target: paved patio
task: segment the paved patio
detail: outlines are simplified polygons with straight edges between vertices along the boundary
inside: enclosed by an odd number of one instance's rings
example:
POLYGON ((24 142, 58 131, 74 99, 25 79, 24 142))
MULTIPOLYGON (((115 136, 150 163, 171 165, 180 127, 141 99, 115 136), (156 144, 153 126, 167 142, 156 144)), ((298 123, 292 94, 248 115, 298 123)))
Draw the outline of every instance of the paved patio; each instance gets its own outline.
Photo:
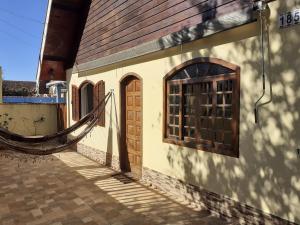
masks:
POLYGON ((100 165, 74 152, 65 152, 48 157, 48 160, 33 164, 31 160, 20 163, 15 159, 0 157, 0 225, 97 225, 154 225, 159 224, 190 225, 194 224, 201 225, 224 225, 233 223, 214 217, 207 211, 188 204, 139 182, 135 182, 116 172, 100 165))

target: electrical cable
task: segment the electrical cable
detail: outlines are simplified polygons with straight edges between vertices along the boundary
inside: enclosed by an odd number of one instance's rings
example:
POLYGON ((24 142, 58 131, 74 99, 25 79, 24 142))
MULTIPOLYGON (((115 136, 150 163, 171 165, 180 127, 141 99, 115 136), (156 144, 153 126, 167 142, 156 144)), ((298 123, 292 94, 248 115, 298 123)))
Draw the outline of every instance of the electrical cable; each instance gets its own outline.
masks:
POLYGON ((21 28, 13 24, 8 21, 1 18, 0 17, 0 22, 4 23, 17 30, 23 33, 36 39, 40 39, 41 38, 33 34, 28 32, 21 28))
POLYGON ((25 19, 32 22, 40 24, 43 24, 44 26, 45 23, 33 18, 28 17, 21 15, 18 14, 6 9, 0 7, 0 11, 4 12, 11 15, 24 19, 25 19))
POLYGON ((26 46, 31 48, 32 47, 37 47, 35 46, 31 43, 19 38, 19 37, 16 36, 6 31, 0 30, 0 33, 2 33, 11 38, 13 38, 19 42, 17 43, 22 43, 23 45, 27 45, 26 46))

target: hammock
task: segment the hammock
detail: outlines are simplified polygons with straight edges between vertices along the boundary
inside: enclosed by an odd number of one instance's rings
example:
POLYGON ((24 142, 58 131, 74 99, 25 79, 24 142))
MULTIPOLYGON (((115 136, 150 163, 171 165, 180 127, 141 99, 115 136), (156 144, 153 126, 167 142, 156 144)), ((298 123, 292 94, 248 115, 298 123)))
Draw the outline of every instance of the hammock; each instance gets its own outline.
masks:
POLYGON ((28 137, 24 136, 1 130, 2 132, 0 136, 0 144, 3 146, 15 151, 26 154, 41 156, 49 155, 63 151, 69 148, 83 139, 96 125, 101 115, 104 111, 105 107, 104 106, 97 116, 95 116, 95 113, 103 103, 105 101, 105 106, 109 100, 104 100, 108 97, 109 99, 111 96, 111 92, 105 96, 105 97, 100 103, 100 104, 93 109, 92 112, 87 115, 78 122, 71 127, 67 129, 56 134, 49 135, 38 137, 28 137), (79 135, 63 144, 56 144, 56 146, 43 147, 41 143, 39 147, 32 146, 33 140, 41 141, 49 144, 50 140, 53 140, 59 137, 69 134, 73 132, 78 128, 86 124, 87 126, 79 135), (9 136, 10 138, 8 139, 4 136, 9 136), (20 140, 25 140, 25 143, 20 140))
MULTIPOLYGON (((111 92, 110 91, 93 110, 76 123, 70 127, 66 129, 56 133, 48 135, 42 136, 25 136, 14 133, 11 132, 6 129, 2 128, 0 128, 0 137, 13 141, 19 142, 32 143, 38 143, 47 142, 54 139, 65 136, 73 132, 87 123, 92 120, 95 113, 102 105, 106 99, 110 98, 111 94, 111 92)), ((106 104, 108 102, 105 102, 105 106, 106 104)))
POLYGON ((54 147, 42 148, 37 148, 27 147, 18 143, 13 143, 1 137, 0 138, 0 142, 3 146, 7 147, 12 150, 22 153, 26 154, 42 156, 48 155, 61 152, 69 148, 83 139, 94 127, 97 124, 98 118, 96 118, 91 121, 90 125, 85 128, 83 132, 82 132, 75 138, 66 142, 67 143, 63 144, 54 147))

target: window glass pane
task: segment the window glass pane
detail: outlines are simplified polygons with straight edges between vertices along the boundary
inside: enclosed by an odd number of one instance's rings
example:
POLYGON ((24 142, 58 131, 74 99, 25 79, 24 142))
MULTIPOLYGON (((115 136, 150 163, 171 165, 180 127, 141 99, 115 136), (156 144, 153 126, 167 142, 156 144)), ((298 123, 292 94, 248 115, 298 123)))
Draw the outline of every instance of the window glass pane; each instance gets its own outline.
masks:
POLYGON ((225 94, 225 104, 232 104, 232 94, 225 94))
POLYGON ((195 64, 193 64, 189 66, 184 69, 183 70, 184 74, 185 72, 186 74, 189 78, 194 78, 198 76, 199 75, 197 65, 195 64))
POLYGON ((200 107, 200 116, 208 117, 212 116, 212 107, 200 107))
POLYGON ((183 125, 185 126, 189 124, 189 118, 185 116, 183 119, 183 125))
POLYGON ((232 142, 232 133, 230 132, 225 132, 224 135, 224 144, 231 144, 232 142))
POLYGON ((195 120, 193 116, 185 116, 183 121, 183 125, 186 126, 194 127, 195 125, 195 120))
POLYGON ((208 63, 199 63, 198 65, 197 63, 198 75, 200 77, 207 76, 209 72, 210 64, 208 63))
POLYGON ((200 107, 200 115, 203 116, 207 116, 207 108, 205 107, 200 107))
POLYGON ((215 141, 221 143, 223 143, 223 136, 222 132, 217 132, 219 131, 215 132, 215 141))
POLYGON ((210 76, 215 75, 226 74, 233 73, 234 71, 230 69, 217 64, 210 64, 209 72, 208 72, 210 76))
POLYGON ((193 92, 193 85, 184 85, 184 87, 185 91, 184 89, 185 94, 192 94, 193 92))
POLYGON ((170 114, 174 114, 174 110, 175 111, 173 106, 170 106, 169 109, 170 114))
POLYGON ((213 120, 212 119, 208 119, 208 127, 210 130, 213 126, 213 120))
POLYGON ((216 112, 216 116, 219 117, 223 117, 223 108, 221 107, 217 107, 216 112))
POLYGON ((212 82, 202 82, 200 85, 200 89, 201 93, 208 93, 212 91, 212 82))
POLYGON ((169 111, 171 115, 179 115, 179 106, 170 106, 170 111, 169 111))
POLYGON ((192 128, 190 130, 190 137, 195 138, 195 130, 196 129, 192 128))
POLYGON ((174 128, 173 127, 169 127, 169 134, 172 135, 174 134, 174 128))
POLYGON ((200 137, 202 140, 206 140, 209 141, 213 140, 213 132, 210 130, 204 129, 200 129, 200 137))
POLYGON ((208 76, 212 76, 224 74, 229 74, 234 72, 234 71, 230 69, 220 65, 212 63, 204 62, 202 63, 193 64, 188 66, 187 66, 181 70, 174 74, 174 76, 170 79, 173 80, 178 80, 194 78, 198 78, 208 76))
POLYGON ((223 104, 223 94, 218 94, 217 97, 217 104, 223 104))
POLYGON ((174 124, 175 120, 174 121, 174 116, 170 116, 169 118, 169 122, 170 124, 174 124))
POLYGON ((233 89, 233 80, 228 80, 227 82, 226 91, 232 91, 233 89))
POLYGON ((216 119, 215 122, 215 129, 222 130, 224 126, 223 119, 216 119))
POLYGON ((229 119, 224 119, 224 130, 231 130, 231 120, 229 119))
POLYGON ((170 95, 169 98, 169 104, 177 104, 177 106, 180 102, 180 96, 178 95, 170 95))
POLYGON ((220 92, 232 92, 233 88, 233 80, 225 80, 223 81, 217 81, 217 91, 220 92))
POLYGON ((225 107, 225 118, 231 118, 232 116, 232 111, 231 107, 225 107))
POLYGON ((179 125, 179 117, 175 117, 175 124, 178 125, 179 125))
POLYGON ((175 96, 175 104, 180 104, 180 96, 175 96))
POLYGON ((203 104, 201 105, 206 104, 208 103, 208 95, 204 94, 203 93, 200 97, 200 104, 203 104))
POLYGON ((183 131, 183 136, 185 137, 189 137, 189 128, 184 128, 183 131))
POLYGON ((207 110, 207 114, 210 118, 212 115, 212 111, 213 111, 212 107, 208 107, 207 110))
POLYGON ((217 84, 217 92, 221 92, 224 91, 224 81, 218 81, 217 84))
POLYGON ((194 116, 191 116, 189 122, 190 126, 195 126, 195 120, 194 116))
POLYGON ((175 135, 178 136, 179 136, 179 128, 177 127, 175 127, 175 135))
POLYGON ((177 80, 188 79, 189 78, 187 74, 188 73, 186 73, 182 70, 178 72, 170 79, 173 80, 177 80))
POLYGON ((205 118, 201 118, 201 128, 209 128, 209 124, 207 123, 209 123, 209 119, 205 118))
POLYGON ((176 96, 169 96, 169 104, 175 104, 175 98, 174 97, 176 96))
POLYGON ((213 97, 210 93, 208 96, 208 103, 206 104, 212 104, 213 102, 213 97))
POLYGON ((180 92, 180 88, 179 85, 170 85, 170 94, 178 94, 180 92))
POLYGON ((187 96, 189 95, 185 96, 185 100, 184 98, 185 102, 184 100, 186 106, 190 107, 194 107, 195 100, 195 96, 187 96))

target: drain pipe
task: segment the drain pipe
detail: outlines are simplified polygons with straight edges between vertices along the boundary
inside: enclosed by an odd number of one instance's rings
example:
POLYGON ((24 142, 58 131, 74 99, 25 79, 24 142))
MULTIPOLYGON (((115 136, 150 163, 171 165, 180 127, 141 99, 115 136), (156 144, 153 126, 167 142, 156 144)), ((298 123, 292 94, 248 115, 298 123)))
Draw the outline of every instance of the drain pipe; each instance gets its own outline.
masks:
POLYGON ((266 81, 265 76, 266 78, 265 71, 265 55, 264 34, 265 16, 264 14, 267 8, 267 4, 265 0, 261 0, 263 1, 260 1, 255 4, 255 9, 260 12, 259 13, 261 28, 261 50, 262 66, 262 70, 263 88, 263 93, 255 103, 254 111, 255 119, 255 121, 256 125, 259 121, 259 107, 263 104, 259 104, 262 99, 265 95, 266 91, 266 81))

